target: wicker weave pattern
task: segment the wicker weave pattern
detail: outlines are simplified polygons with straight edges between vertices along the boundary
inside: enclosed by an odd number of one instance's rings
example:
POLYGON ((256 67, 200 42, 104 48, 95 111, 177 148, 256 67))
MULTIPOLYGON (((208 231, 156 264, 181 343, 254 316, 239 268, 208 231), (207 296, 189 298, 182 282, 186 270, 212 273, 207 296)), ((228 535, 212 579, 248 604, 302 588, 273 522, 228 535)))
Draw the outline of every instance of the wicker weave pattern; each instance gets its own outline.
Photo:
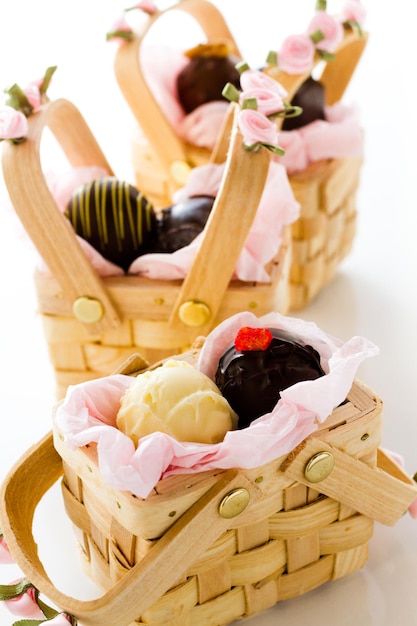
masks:
MULTIPOLYGON (((284 474, 285 459, 281 458, 262 467, 244 472, 262 491, 262 496, 250 514, 241 516, 176 582, 172 588, 140 616, 139 623, 153 625, 177 625, 226 624, 240 617, 251 615, 272 606, 277 602, 300 595, 326 582, 340 578, 362 567, 367 559, 367 544, 373 532, 373 519, 359 513, 352 507, 320 494, 319 490, 294 481, 284 474)), ((63 496, 67 512, 73 523, 86 571, 104 588, 109 588, 148 553, 163 534, 200 495, 211 486, 215 473, 170 478, 158 484, 154 492, 145 500, 134 499, 128 494, 114 492, 100 482, 100 477, 94 466, 94 450, 83 451, 84 460, 66 448, 55 432, 55 444, 64 460, 63 496)), ((320 431, 320 437, 366 463, 375 465, 381 427, 381 402, 365 387, 355 383, 346 403, 335 410, 320 431)))
POLYGON ((356 192, 359 185, 360 171, 362 163, 360 159, 351 158, 318 162, 310 166, 302 173, 289 177, 294 194, 301 207, 300 217, 292 226, 292 260, 289 279, 290 297, 290 307, 295 310, 304 308, 334 276, 340 263, 350 252, 356 232, 356 192))

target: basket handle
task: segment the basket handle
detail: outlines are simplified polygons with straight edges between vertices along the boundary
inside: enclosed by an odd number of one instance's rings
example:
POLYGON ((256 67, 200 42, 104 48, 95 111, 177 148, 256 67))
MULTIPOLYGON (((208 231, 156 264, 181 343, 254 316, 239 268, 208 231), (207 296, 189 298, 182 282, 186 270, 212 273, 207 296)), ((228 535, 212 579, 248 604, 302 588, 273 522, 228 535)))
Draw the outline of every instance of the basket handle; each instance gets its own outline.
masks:
POLYGON ((41 498, 62 474, 62 461, 54 447, 52 433, 48 433, 41 441, 26 452, 7 476, 1 488, 0 516, 1 527, 15 561, 34 586, 63 610, 79 619, 86 626, 101 626, 108 621, 109 615, 117 619, 117 626, 128 626, 172 586, 198 557, 211 546, 214 541, 231 526, 231 520, 219 514, 219 505, 225 497, 236 489, 243 488, 249 492, 250 500, 246 511, 255 504, 261 494, 260 489, 236 469, 220 473, 214 486, 205 494, 170 528, 141 561, 130 570, 109 590, 98 599, 83 601, 68 596, 56 588, 49 578, 39 558, 32 532, 33 515, 41 498))
POLYGON ((208 40, 217 39, 227 40, 231 47, 232 53, 241 58, 237 44, 226 22, 221 13, 216 7, 206 0, 182 0, 176 4, 151 16, 139 31, 133 34, 133 39, 120 45, 116 53, 114 67, 117 82, 134 116, 153 147, 165 170, 170 173, 172 164, 176 161, 187 161, 185 146, 161 110, 145 78, 140 58, 140 48, 146 35, 157 20, 173 11, 182 11, 193 17, 201 27, 208 40))
POLYGON ((72 166, 100 166, 113 173, 82 115, 69 100, 59 99, 45 104, 40 111, 35 113, 28 118, 28 133, 26 141, 17 145, 10 142, 3 142, 2 163, 5 182, 12 204, 24 227, 45 263, 53 273, 69 301, 74 303, 80 298, 85 298, 98 306, 98 318, 102 312, 102 317, 93 323, 85 323, 86 330, 95 334, 119 325, 120 319, 115 307, 100 278, 94 270, 83 251, 69 222, 59 209, 46 183, 41 163, 41 141, 45 128, 49 128, 59 143, 72 166))
POLYGON ((229 108, 227 122, 224 126, 224 134, 229 140, 229 147, 221 184, 204 230, 204 235, 194 260, 182 284, 169 320, 171 327, 189 326, 194 327, 195 335, 205 335, 210 331, 234 271, 235 266, 253 223, 266 182, 271 156, 268 151, 263 149, 256 153, 245 150, 242 144, 243 139, 238 130, 237 121, 238 106, 232 102, 229 108), (198 315, 203 309, 203 319, 199 321, 198 315))
POLYGON ((364 515, 381 523, 390 526, 396 523, 405 512, 417 495, 417 484, 395 463, 379 447, 377 457, 377 467, 371 466, 351 456, 339 449, 329 444, 318 437, 312 436, 304 441, 287 459, 281 468, 288 477, 309 487, 318 488, 320 492, 331 498, 348 505, 364 515), (326 463, 329 459, 334 461, 334 465, 329 474, 317 483, 309 481, 306 477, 306 469, 315 459, 318 464, 317 474, 321 475, 320 460, 326 474, 326 463))

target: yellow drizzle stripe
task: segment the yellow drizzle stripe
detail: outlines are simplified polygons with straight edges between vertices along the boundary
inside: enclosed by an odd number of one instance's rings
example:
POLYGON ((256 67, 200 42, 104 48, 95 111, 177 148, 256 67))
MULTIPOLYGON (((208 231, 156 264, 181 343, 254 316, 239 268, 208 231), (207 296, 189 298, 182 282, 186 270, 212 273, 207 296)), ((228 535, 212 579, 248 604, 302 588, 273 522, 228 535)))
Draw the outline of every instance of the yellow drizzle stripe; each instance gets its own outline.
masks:
POLYGON ((142 221, 142 203, 143 195, 140 191, 136 198, 136 230, 139 244, 143 242, 142 221))
POLYGON ((126 186, 125 191, 125 198, 127 213, 127 217, 129 228, 132 238, 133 245, 134 249, 138 249, 138 243, 135 229, 133 213, 132 208, 130 195, 128 186, 126 186))
POLYGON ((103 237, 103 246, 108 243, 108 234, 106 210, 106 184, 107 183, 103 182, 103 187, 99 191, 99 198, 101 195, 101 208, 100 215, 102 227, 103 237))
POLYGON ((98 181, 97 182, 93 182, 92 187, 92 191, 94 191, 94 203, 96 219, 97 229, 98 234, 99 238, 99 245, 102 250, 104 249, 104 237, 101 219, 100 206, 100 187, 98 181))
POLYGON ((118 185, 118 197, 117 204, 119 216, 120 232, 120 236, 121 240, 125 239, 124 210, 123 212, 124 204, 123 199, 126 194, 125 190, 127 185, 123 183, 118 185))
POLYGON ((117 180, 112 180, 114 181, 110 181, 111 207, 113 216, 114 228, 114 234, 116 238, 117 249, 120 251, 122 250, 120 235, 120 229, 119 216, 117 202, 117 180))

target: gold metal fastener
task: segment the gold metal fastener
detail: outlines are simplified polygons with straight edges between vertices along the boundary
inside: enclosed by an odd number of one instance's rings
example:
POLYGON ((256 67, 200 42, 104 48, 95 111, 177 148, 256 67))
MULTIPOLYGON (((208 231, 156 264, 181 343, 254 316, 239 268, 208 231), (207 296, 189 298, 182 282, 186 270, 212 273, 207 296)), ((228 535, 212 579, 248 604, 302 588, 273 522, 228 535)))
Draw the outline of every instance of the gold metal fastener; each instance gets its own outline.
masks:
POLYGON ((182 303, 178 312, 180 320, 187 326, 192 327, 201 327, 209 321, 211 313, 209 306, 203 302, 193 300, 189 300, 182 303))
POLYGON ((308 462, 305 469, 305 476, 308 481, 312 483, 316 483, 320 482, 329 476, 333 469, 334 465, 334 456, 329 452, 323 451, 314 455, 308 462))
POLYGON ((184 187, 189 177, 192 167, 185 161, 181 160, 176 160, 171 164, 170 169, 170 173, 173 180, 178 184, 184 187))
POLYGON ((104 308, 101 302, 94 298, 87 296, 81 296, 75 300, 72 307, 74 315, 80 322, 89 324, 98 322, 103 316, 104 312, 104 308))
POLYGON ((244 511, 248 505, 250 499, 250 495, 247 489, 243 488, 237 488, 226 495, 221 502, 219 506, 219 513, 221 517, 228 519, 235 517, 244 511))

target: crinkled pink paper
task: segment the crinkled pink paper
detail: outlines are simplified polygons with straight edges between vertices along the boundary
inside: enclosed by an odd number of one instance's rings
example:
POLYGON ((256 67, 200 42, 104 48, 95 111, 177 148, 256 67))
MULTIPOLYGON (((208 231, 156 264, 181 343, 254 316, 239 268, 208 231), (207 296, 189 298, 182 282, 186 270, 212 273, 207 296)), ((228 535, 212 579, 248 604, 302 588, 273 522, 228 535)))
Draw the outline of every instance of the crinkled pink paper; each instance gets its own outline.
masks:
POLYGON ((115 427, 120 398, 125 390, 132 382, 132 377, 116 375, 88 382, 69 388, 65 399, 56 414, 56 424, 64 434, 66 444, 74 448, 97 441, 99 468, 105 482, 116 490, 127 490, 140 497, 146 497, 160 479, 170 475, 236 467, 250 468, 259 466, 288 453, 306 437, 317 429, 318 422, 323 422, 345 398, 352 384, 358 367, 362 361, 378 353, 378 348, 363 337, 354 337, 345 343, 323 332, 313 323, 275 313, 259 318, 246 311, 229 318, 208 335, 199 358, 198 369, 213 378, 219 357, 228 343, 233 340, 238 329, 243 326, 283 328, 301 337, 319 351, 326 375, 316 380, 300 382, 286 389, 272 412, 257 419, 248 428, 228 432, 223 442, 216 444, 198 444, 190 442, 179 442, 164 433, 155 433, 142 438, 136 450, 132 441, 115 427))
MULTIPOLYGON (((270 282, 270 277, 264 267, 277 255, 282 242, 282 231, 284 226, 295 221, 299 216, 300 205, 295 199, 284 167, 277 163, 271 162, 266 183, 254 221, 235 268, 234 277, 244 281, 270 282)), ((203 237, 202 233, 188 245, 173 253, 156 253, 144 255, 136 259, 129 268, 129 274, 139 274, 149 278, 171 280, 184 278, 190 269, 203 237)), ((193 169, 185 187, 174 194, 174 202, 179 202, 187 197, 204 194, 216 196, 224 170, 225 164, 207 164, 193 169)), ((241 212, 245 212, 245 197, 242 195, 241 212)), ((239 221, 239 213, 235 218, 239 221)))

